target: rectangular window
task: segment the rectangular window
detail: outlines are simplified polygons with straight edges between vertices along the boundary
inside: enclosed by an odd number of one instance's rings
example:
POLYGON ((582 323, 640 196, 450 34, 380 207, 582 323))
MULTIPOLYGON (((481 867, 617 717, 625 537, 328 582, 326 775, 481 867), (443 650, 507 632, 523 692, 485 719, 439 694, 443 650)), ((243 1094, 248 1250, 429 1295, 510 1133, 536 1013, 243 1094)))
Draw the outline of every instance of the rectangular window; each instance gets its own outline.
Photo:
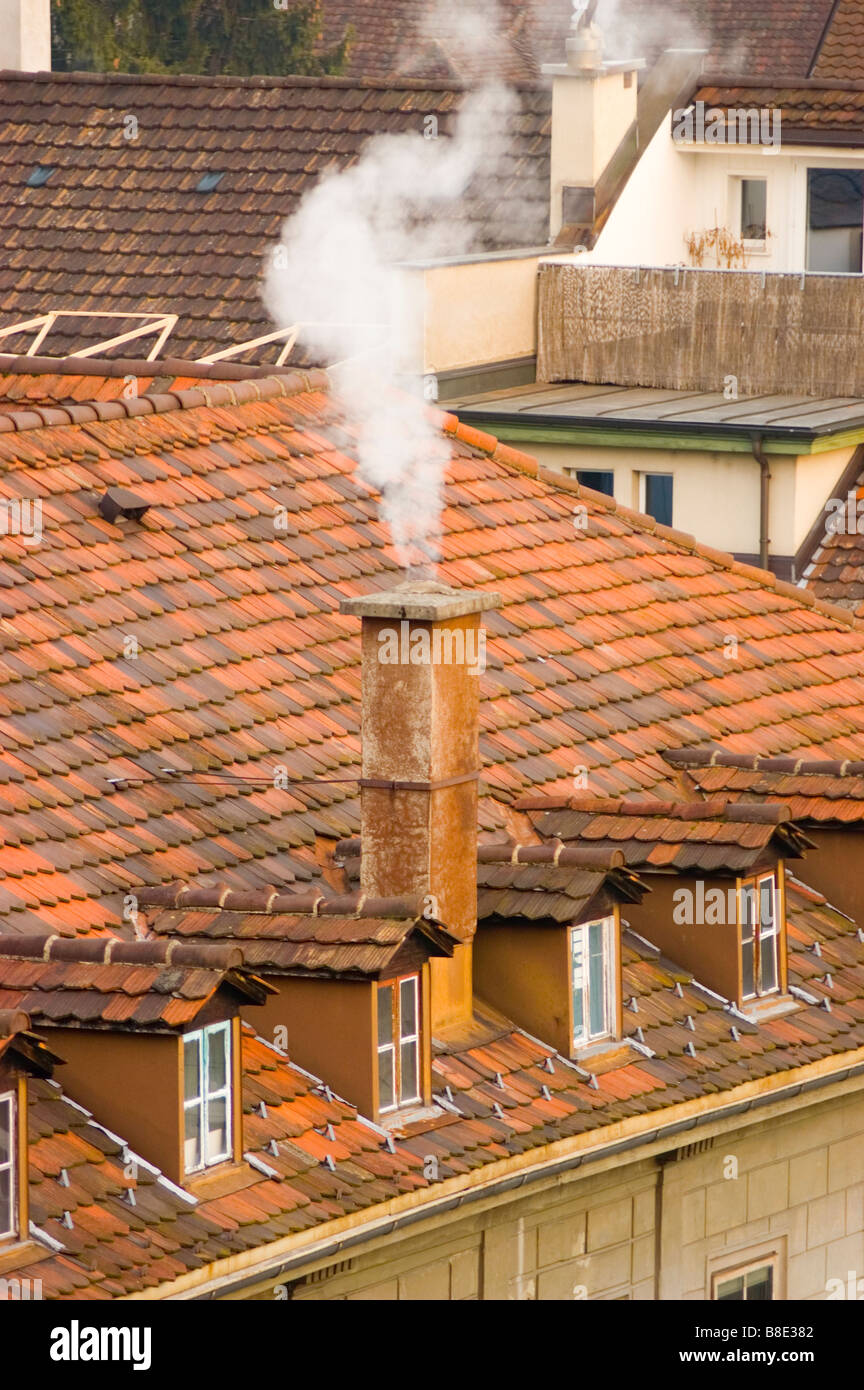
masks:
POLYGON ((614 986, 615 978, 614 919, 608 918, 572 928, 570 934, 572 1011, 574 1048, 610 1035, 614 1027, 614 986))
POLYGON ((808 172, 808 223, 806 264, 809 271, 843 273, 860 273, 862 269, 862 240, 864 236, 864 172, 860 169, 826 168, 810 168, 808 172))
POLYGON ((767 237, 767 181, 763 179, 742 179, 740 183, 741 193, 741 208, 740 237, 743 242, 764 245, 767 237))
POLYGON ((15 1100, 11 1092, 0 1097, 0 1239, 9 1238, 17 1233, 16 1164, 15 1100))
POLYGON ((614 472, 577 469, 575 475, 578 482, 585 487, 614 498, 614 472))
POLYGON ((739 892, 739 916, 742 968, 742 999, 748 999, 776 992, 780 986, 779 963, 779 920, 777 886, 775 874, 771 872, 741 881, 739 892))
POLYGON ((713 1282, 713 1301, 772 1301, 774 1296, 774 1267, 772 1263, 766 1263, 743 1268, 739 1270, 721 1273, 715 1276, 713 1282))
POLYGON ((646 473, 641 475, 641 488, 640 509, 659 523, 671 527, 673 514, 673 475, 646 473))
POLYGON ((410 975, 379 986, 377 999, 378 1021, 378 1041, 377 1045, 379 1092, 379 1111, 384 1112, 421 1099, 419 979, 418 975, 410 975))
POLYGON ((232 1155, 231 1082, 231 1022, 223 1022, 184 1036, 184 1079, 185 1167, 187 1172, 193 1172, 223 1161, 232 1155))

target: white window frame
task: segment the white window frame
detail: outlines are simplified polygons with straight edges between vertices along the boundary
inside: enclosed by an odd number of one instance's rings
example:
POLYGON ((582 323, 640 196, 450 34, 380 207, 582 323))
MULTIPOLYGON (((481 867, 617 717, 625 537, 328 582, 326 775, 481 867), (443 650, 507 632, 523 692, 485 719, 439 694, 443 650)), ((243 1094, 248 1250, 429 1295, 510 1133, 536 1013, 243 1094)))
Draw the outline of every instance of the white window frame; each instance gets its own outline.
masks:
POLYGON ((782 993, 781 954, 781 929, 780 912, 781 902, 777 872, 770 870, 739 879, 738 892, 738 912, 739 946, 741 953, 741 1001, 749 1001, 782 993), (753 920, 753 977, 754 987, 751 993, 745 993, 743 964, 745 919, 744 914, 744 893, 747 888, 752 889, 755 912, 753 920), (772 938, 774 943, 774 956, 776 984, 767 990, 762 988, 761 972, 762 938, 772 938), (763 932, 759 908, 761 895, 759 886, 769 879, 772 885, 773 916, 771 929, 763 932))
POLYGON ((233 1046, 232 1025, 230 1021, 223 1021, 183 1035, 184 1059, 184 1134, 184 1170, 188 1173, 198 1172, 229 1159, 233 1152, 233 1046), (212 1155, 207 1152, 209 1135, 208 1111, 211 1103, 225 1099, 226 1122, 225 1129, 226 1136, 224 1152, 212 1155), (214 1091, 209 1091, 209 1053, 210 1039, 218 1034, 225 1036, 225 1085, 214 1091), (186 1159, 185 1116, 192 1108, 200 1111, 200 1135, 201 1151, 199 1164, 190 1165, 186 1159), (185 1048, 193 1043, 198 1046, 199 1090, 197 1096, 187 1098, 185 1092, 185 1048))
POLYGON ((16 1121, 17 1117, 16 1096, 13 1091, 0 1094, 0 1104, 9 1103, 9 1149, 8 1158, 0 1151, 0 1173, 8 1173, 10 1185, 9 1229, 0 1229, 0 1240, 8 1239, 17 1235, 18 1198, 17 1189, 17 1130, 16 1121))
POLYGON ((770 180, 761 173, 739 173, 732 177, 734 191, 732 199, 732 224, 737 230, 735 235, 747 252, 751 254, 767 253, 768 247, 770 180), (765 239, 748 239, 743 236, 743 182, 761 182, 765 184, 765 215, 766 235, 765 239))
MULTIPOLYGON (((395 1025, 391 1031, 389 1042, 383 1043, 377 1042, 376 1060, 379 1089, 379 1114, 391 1113, 407 1105, 420 1103, 422 1096, 422 1060, 420 1007, 421 1003, 420 978, 418 973, 410 972, 390 980, 378 981, 377 991, 390 987, 394 991, 391 1018, 395 1018, 395 1025), (404 1045, 413 1043, 416 1049, 416 1094, 403 1096, 401 1050, 404 1045), (390 1052, 393 1062, 394 1102, 388 1105, 380 1104, 381 1055, 390 1052), (402 984, 413 983, 415 1030, 411 1033, 402 1033, 402 984)), ((376 1011, 379 996, 376 991, 376 1011)))
POLYGON ((616 989, 617 985, 617 937, 614 915, 579 924, 569 929, 569 961, 570 1021, 571 1045, 574 1051, 597 1041, 615 1036, 617 1025, 616 989), (603 1009, 603 1028, 596 1033, 591 1030, 591 999, 588 949, 591 927, 602 927, 603 1009), (582 961, 582 1029, 577 1034, 575 1012, 575 947, 577 940, 581 943, 582 961))

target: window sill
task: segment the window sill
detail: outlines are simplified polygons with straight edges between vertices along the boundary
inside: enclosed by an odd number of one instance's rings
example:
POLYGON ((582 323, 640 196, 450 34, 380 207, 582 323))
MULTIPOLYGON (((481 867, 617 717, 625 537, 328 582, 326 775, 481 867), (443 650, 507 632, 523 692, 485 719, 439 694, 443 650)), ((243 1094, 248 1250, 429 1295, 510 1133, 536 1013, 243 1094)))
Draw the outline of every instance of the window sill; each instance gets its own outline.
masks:
POLYGON ((778 992, 777 993, 746 1000, 739 1005, 739 1012, 755 1024, 796 1011, 801 1007, 801 1002, 791 995, 778 992))
POLYGON ((208 1168, 184 1175, 181 1184, 185 1191, 202 1201, 218 1197, 248 1183, 251 1176, 259 1177, 247 1162, 231 1160, 223 1161, 208 1168))
POLYGON ((10 1237, 5 1241, 0 1243, 0 1277, 51 1257, 54 1252, 43 1244, 31 1238, 23 1241, 16 1237, 10 1237))
POLYGON ((570 1053, 570 1060, 579 1065, 602 1062, 610 1067, 618 1063, 623 1064, 633 1061, 633 1055, 629 1040, 610 1036, 573 1048, 570 1053))
POLYGON ((433 1118, 443 1113, 442 1108, 434 1102, 429 1103, 421 1102, 413 1102, 393 1110, 389 1110, 379 1117, 377 1121, 378 1126, 383 1129, 396 1131, 419 1122, 433 1118))

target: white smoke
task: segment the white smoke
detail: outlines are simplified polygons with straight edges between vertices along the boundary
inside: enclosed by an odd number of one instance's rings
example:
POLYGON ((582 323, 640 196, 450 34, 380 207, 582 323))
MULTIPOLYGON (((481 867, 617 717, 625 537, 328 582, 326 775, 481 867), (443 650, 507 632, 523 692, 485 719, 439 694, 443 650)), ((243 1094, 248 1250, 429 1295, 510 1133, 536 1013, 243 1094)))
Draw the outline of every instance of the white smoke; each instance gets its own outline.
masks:
POLYGON ((328 363, 342 363, 334 373, 349 425, 358 431, 358 458, 362 478, 382 495, 382 509, 401 563, 407 567, 431 565, 438 559, 444 471, 451 452, 424 398, 422 384, 409 391, 403 387, 405 367, 419 370, 418 346, 422 341, 422 306, 406 293, 404 262, 463 254, 471 248, 474 231, 463 197, 478 173, 494 187, 495 173, 508 147, 508 128, 519 106, 514 94, 498 86, 487 86, 465 97, 453 135, 441 134, 435 117, 416 115, 416 131, 371 139, 356 166, 320 179, 285 225, 265 276, 264 297, 276 325, 304 324, 300 342, 328 363))

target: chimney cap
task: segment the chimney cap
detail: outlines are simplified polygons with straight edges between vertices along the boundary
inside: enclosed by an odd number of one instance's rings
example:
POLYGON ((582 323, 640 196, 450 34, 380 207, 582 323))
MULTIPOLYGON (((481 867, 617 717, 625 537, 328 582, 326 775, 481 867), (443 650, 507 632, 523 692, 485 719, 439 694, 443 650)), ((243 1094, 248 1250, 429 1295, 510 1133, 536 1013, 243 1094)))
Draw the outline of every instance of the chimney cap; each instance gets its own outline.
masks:
POLYGON ((399 585, 392 589, 366 595, 343 599, 340 604, 340 612, 368 618, 412 619, 416 621, 436 622, 474 614, 501 607, 503 602, 500 594, 486 591, 452 588, 436 581, 413 580, 399 585))

